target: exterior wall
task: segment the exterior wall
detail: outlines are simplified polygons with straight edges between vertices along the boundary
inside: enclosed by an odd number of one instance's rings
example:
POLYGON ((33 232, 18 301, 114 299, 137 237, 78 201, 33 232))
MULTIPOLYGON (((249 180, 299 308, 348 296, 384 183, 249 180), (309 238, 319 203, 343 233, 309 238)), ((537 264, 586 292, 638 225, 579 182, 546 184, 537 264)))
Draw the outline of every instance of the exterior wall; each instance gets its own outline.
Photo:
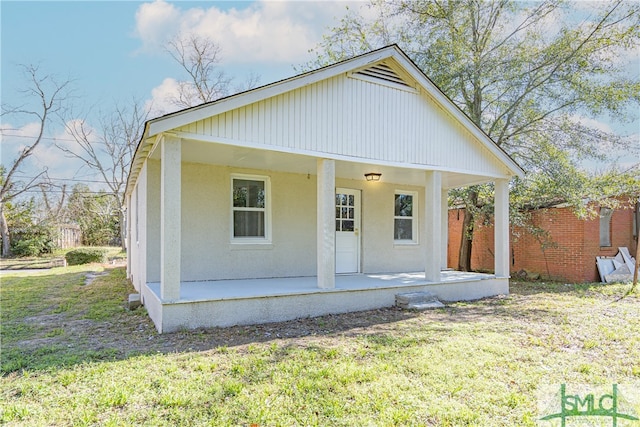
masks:
POLYGON ((595 262, 595 256, 615 256, 618 252, 618 247, 627 247, 630 251, 632 256, 635 257, 637 245, 637 241, 633 236, 634 209, 614 209, 611 221, 611 247, 603 247, 599 246, 600 238, 598 218, 586 222, 584 227, 585 231, 585 254, 589 255, 591 259, 586 269, 587 273, 586 280, 599 282, 600 279, 595 262))
POLYGON ((435 165, 480 175, 493 174, 504 175, 508 172, 493 155, 460 124, 435 104, 429 96, 418 91, 403 90, 342 75, 338 76, 184 126, 178 130, 189 134, 206 136, 223 141, 238 141, 299 151, 325 153, 409 164, 435 165))
POLYGON ((147 167, 145 164, 140 173, 135 188, 130 197, 128 209, 129 215, 129 232, 128 230, 129 242, 128 253, 129 277, 135 289, 140 292, 144 284, 146 284, 146 244, 146 213, 147 167))
POLYGON ((182 281, 253 278, 258 277, 286 277, 315 275, 315 191, 315 178, 304 175, 231 168, 183 162, 182 189, 182 281), (270 176, 271 186, 272 243, 258 244, 231 244, 231 173, 240 173, 270 176))
POLYGON ((130 196, 128 209, 130 217, 129 224, 129 246, 128 250, 129 266, 129 277, 133 284, 135 289, 140 292, 143 285, 150 281, 160 281, 160 162, 153 160, 148 160, 142 168, 134 190, 130 196))
MULTIPOLYGON (((242 169, 194 163, 182 163, 182 220, 181 281, 308 276, 316 276, 316 177, 312 175, 295 174, 258 170, 242 169), (231 244, 231 175, 234 173, 270 176, 271 187, 272 242, 265 244, 231 244)), ((383 182, 371 183, 361 180, 336 179, 336 186, 361 190, 361 269, 363 273, 373 273, 424 270, 424 190, 419 187, 397 185, 383 182), (394 244, 393 231, 394 195, 396 190, 414 191, 418 193, 416 218, 418 238, 418 244, 402 245, 394 244)), ((137 290, 140 283, 160 282, 160 178, 158 161, 148 160, 138 183, 140 203, 145 212, 139 215, 140 238, 136 241, 135 230, 135 212, 132 212, 132 259, 132 276, 137 290)), ((131 204, 134 210, 136 197, 134 191, 131 204)))
MULTIPOLYGON (((533 235, 520 228, 512 229, 510 269, 512 274, 523 269, 550 279, 573 282, 600 282, 595 261, 595 256, 615 256, 619 247, 627 247, 635 255, 636 241, 633 236, 633 209, 615 209, 612 216, 611 225, 612 247, 599 247, 599 218, 583 220, 577 218, 569 208, 550 208, 534 212, 532 220, 535 225, 547 231, 552 243, 543 249, 541 242, 533 235)), ((478 225, 475 230, 472 254, 472 269, 480 271, 493 271, 493 227, 478 225)), ((462 229, 463 210, 449 210, 449 242, 448 265, 457 267, 462 229)))
POLYGON ((408 271, 424 271, 425 250, 423 245, 424 215, 425 210, 424 199, 424 188, 420 187, 398 185, 384 182, 367 182, 363 180, 350 180, 336 179, 336 187, 358 189, 362 191, 361 266, 363 273, 376 273, 408 271), (417 233, 418 235, 417 244, 394 244, 394 196, 396 190, 413 191, 418 193, 417 214, 414 220, 418 221, 417 233))

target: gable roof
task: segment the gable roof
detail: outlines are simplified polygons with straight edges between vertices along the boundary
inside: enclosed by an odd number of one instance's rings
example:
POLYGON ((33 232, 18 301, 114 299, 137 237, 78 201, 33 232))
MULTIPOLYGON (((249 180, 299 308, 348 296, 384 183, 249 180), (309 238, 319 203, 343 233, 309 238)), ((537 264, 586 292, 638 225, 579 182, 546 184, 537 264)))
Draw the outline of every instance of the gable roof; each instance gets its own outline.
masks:
POLYGON ((461 124, 468 131, 514 175, 521 176, 525 173, 518 164, 483 131, 434 84, 398 46, 394 44, 362 55, 263 86, 217 100, 164 115, 146 122, 144 131, 133 158, 127 186, 127 193, 131 192, 140 170, 153 145, 155 136, 167 131, 235 109, 239 108, 346 73, 354 75, 361 79, 383 81, 388 85, 408 90, 424 89, 437 104, 461 124), (391 68, 389 64, 398 65, 391 68))

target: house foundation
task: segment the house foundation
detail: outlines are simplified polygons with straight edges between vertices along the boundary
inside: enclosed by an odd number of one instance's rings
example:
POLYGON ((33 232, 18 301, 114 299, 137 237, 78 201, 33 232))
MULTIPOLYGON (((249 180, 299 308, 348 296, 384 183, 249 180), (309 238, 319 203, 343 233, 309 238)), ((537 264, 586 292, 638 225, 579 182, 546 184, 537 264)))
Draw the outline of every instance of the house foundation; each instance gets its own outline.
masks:
POLYGON ((160 283, 148 283, 143 290, 144 303, 159 332, 163 333, 186 329, 217 327, 277 322, 309 317, 313 317, 394 306, 396 294, 412 292, 430 292, 443 301, 472 300, 509 293, 508 278, 501 278, 488 274, 443 271, 440 282, 425 281, 424 273, 403 273, 336 276, 336 287, 331 289, 318 289, 316 277, 311 277, 183 282, 181 286, 181 298, 175 301, 162 301, 160 297, 160 283))

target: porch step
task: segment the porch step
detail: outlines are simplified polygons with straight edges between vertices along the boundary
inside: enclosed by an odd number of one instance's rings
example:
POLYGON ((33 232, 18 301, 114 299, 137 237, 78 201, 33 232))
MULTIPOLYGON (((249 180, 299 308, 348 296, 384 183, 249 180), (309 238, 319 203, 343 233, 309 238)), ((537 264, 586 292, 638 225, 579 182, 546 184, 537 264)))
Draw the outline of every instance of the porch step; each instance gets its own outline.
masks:
POLYGON ((444 307, 444 304, 437 300, 437 297, 433 294, 429 292, 413 292, 407 293, 396 294, 396 306, 405 309, 424 310, 444 307))

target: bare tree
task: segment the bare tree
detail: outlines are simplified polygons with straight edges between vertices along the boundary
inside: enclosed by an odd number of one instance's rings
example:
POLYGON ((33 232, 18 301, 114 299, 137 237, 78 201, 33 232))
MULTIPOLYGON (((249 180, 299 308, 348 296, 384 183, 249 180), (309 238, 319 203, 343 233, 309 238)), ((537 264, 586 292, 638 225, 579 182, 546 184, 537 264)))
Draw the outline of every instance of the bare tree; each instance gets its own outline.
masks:
POLYGON ((178 82, 178 94, 168 101, 180 108, 185 108, 217 100, 232 93, 252 89, 259 83, 260 78, 256 73, 251 73, 243 84, 232 87, 233 78, 229 76, 220 68, 222 48, 213 39, 193 34, 179 34, 167 43, 166 52, 183 68, 187 75, 187 80, 178 82))
POLYGON ((63 214, 64 207, 67 196, 67 184, 56 184, 52 182, 43 182, 38 185, 41 192, 43 204, 42 209, 43 213, 42 215, 45 219, 49 219, 58 222, 60 222, 64 215, 63 214), (53 190, 59 192, 60 196, 56 199, 52 194, 53 190))
POLYGON ((1 116, 12 115, 33 116, 39 125, 37 135, 19 152, 17 157, 8 166, 2 165, 0 177, 0 234, 2 238, 2 257, 9 256, 11 252, 9 227, 7 223, 4 209, 6 203, 37 186, 43 181, 48 180, 46 168, 41 171, 26 181, 17 180, 15 175, 42 141, 44 136, 45 128, 53 115, 59 114, 64 105, 68 95, 69 80, 60 82, 50 75, 41 75, 38 66, 30 65, 21 65, 28 83, 26 88, 20 91, 27 98, 35 98, 37 105, 33 110, 23 106, 15 107, 3 105, 1 116))
POLYGON ((178 95, 170 101, 178 107, 185 108, 204 103, 226 96, 229 92, 229 87, 232 79, 219 67, 221 55, 221 47, 211 39, 193 34, 179 35, 168 42, 166 50, 169 54, 186 72, 189 80, 178 82, 178 95))
POLYGON ((113 197, 119 214, 120 238, 121 246, 125 248, 124 208, 124 191, 131 161, 149 113, 138 100, 133 100, 129 106, 116 105, 114 113, 101 117, 99 129, 95 129, 89 125, 86 119, 76 120, 67 120, 66 125, 67 131, 75 140, 77 144, 73 149, 57 144, 58 148, 71 157, 81 160, 85 166, 97 173, 108 189, 107 193, 113 197))

